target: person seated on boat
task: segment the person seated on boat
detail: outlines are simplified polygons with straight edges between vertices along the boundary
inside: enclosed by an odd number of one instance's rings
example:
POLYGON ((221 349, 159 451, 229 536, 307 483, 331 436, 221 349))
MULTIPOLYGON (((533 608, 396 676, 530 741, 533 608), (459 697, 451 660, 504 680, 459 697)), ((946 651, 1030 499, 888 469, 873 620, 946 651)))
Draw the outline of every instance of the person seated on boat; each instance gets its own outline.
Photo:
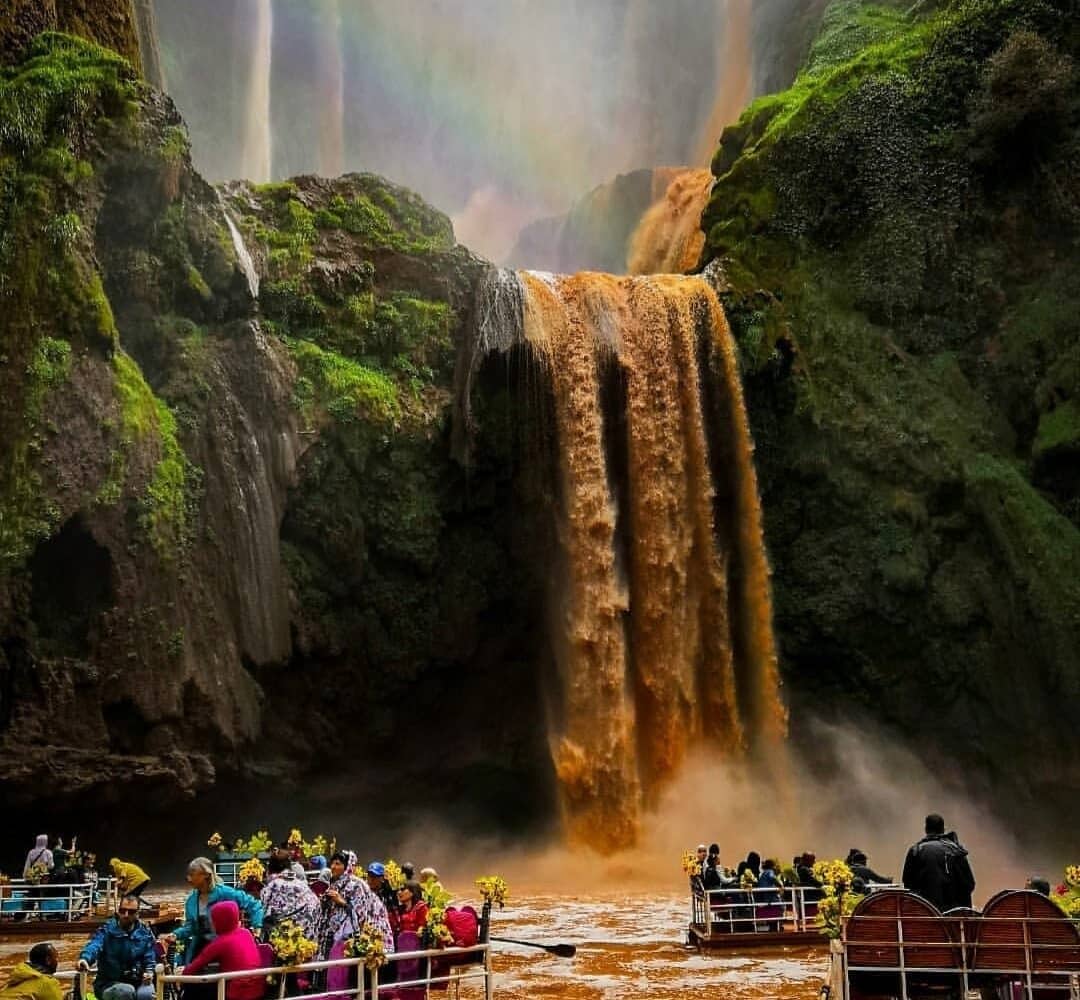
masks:
POLYGON ((264 913, 264 932, 270 933, 274 925, 288 919, 302 928, 305 938, 314 939, 319 908, 319 900, 308 884, 306 876, 296 874, 291 861, 286 857, 275 855, 269 859, 267 867, 268 880, 260 895, 260 900, 264 913))
POLYGON ((1050 885, 1049 881, 1041 877, 1030 877, 1026 883, 1025 888, 1036 892, 1046 897, 1050 897, 1050 885))
POLYGON ((425 927, 429 908, 423 897, 423 891, 419 883, 414 880, 409 880, 397 891, 398 907, 396 915, 392 918, 392 922, 395 926, 396 935, 405 932, 410 932, 420 935, 425 927))
POLYGON ((78 965, 79 971, 86 971, 96 963, 97 973, 94 984, 94 994, 101 1000, 151 1000, 154 996, 153 973, 156 960, 154 935, 148 926, 139 920, 139 898, 132 894, 126 894, 121 897, 115 915, 99 927, 80 954, 78 965))
POLYGON ((762 863, 761 872, 757 880, 757 890, 764 890, 754 893, 754 899, 756 903, 771 904, 780 902, 782 894, 782 883, 776 871, 776 860, 769 858, 762 863))
POLYGON ((52 851, 48 847, 48 839, 47 834, 37 835, 35 846, 28 853, 24 864, 23 879, 32 879, 35 873, 46 874, 54 870, 54 859, 52 851))
POLYGON ((877 873, 868 866, 868 858, 865 852, 854 848, 849 854, 848 866, 851 870, 854 876, 861 879, 865 885, 877 884, 882 885, 892 883, 891 878, 877 873))
POLYGON ((803 889, 803 902, 814 902, 820 900, 822 896, 822 883, 813 875, 813 867, 816 861, 816 855, 807 851, 796 859, 795 870, 796 868, 797 885, 803 889))
POLYGON ((142 895, 149 885, 151 880, 148 874, 137 865, 132 862, 123 861, 117 858, 112 858, 109 863, 112 874, 115 879, 118 893, 132 895, 146 905, 146 901, 142 899, 142 895))
POLYGON ((706 860, 705 866, 702 876, 702 886, 705 891, 731 888, 737 886, 737 879, 726 877, 723 867, 719 863, 718 854, 708 854, 706 860))
POLYGON ((749 852, 745 861, 740 861, 737 870, 737 876, 741 879, 745 871, 750 871, 755 879, 759 879, 761 872, 761 859, 759 854, 754 851, 749 852))
MULTIPOLYGON (((210 908, 210 916, 215 936, 183 970, 184 975, 197 975, 204 972, 210 963, 217 963, 221 973, 238 972, 260 968, 260 957, 257 943, 251 932, 240 925, 240 909, 235 901, 227 899, 214 903, 210 908)), ((266 989, 265 979, 260 976, 231 978, 226 984, 226 1000, 262 1000, 266 989)))
POLYGON ((385 877, 385 867, 381 861, 371 861, 367 867, 366 872, 367 883, 372 892, 381 900, 389 915, 396 913, 399 908, 397 894, 390 886, 385 877))
POLYGON ((244 914, 253 933, 260 935, 263 922, 263 909, 259 900, 238 889, 226 885, 218 879, 212 862, 204 857, 197 857, 188 864, 187 881, 192 887, 192 891, 185 900, 183 924, 172 934, 162 935, 159 940, 166 944, 179 943, 183 948, 183 963, 190 963, 214 936, 214 930, 210 918, 210 909, 215 903, 227 900, 235 902, 244 914))
POLYGON ((10 978, 5 987, 0 990, 0 1000, 63 1000, 63 990, 55 975, 58 964, 58 954, 56 949, 50 942, 37 943, 30 949, 26 961, 18 963, 12 970, 10 978))

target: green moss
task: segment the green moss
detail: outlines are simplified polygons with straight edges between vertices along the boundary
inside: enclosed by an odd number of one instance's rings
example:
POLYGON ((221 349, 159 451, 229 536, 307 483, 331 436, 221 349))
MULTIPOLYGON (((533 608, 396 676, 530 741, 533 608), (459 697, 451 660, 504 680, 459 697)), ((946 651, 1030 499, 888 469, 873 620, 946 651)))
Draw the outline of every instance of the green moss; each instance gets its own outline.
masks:
POLYGON ((1047 413, 1043 414, 1039 422, 1033 451, 1037 457, 1058 449, 1080 450, 1080 404, 1075 400, 1069 400, 1047 413))
POLYGON ((151 478, 141 502, 140 521, 159 557, 166 562, 173 561, 188 542, 190 492, 193 469, 178 441, 175 418, 167 405, 161 400, 155 400, 157 425, 161 446, 161 457, 154 466, 151 478))
POLYGON ((105 504, 117 502, 122 494, 128 463, 135 449, 156 446, 157 457, 140 503, 140 524, 159 557, 166 562, 172 562, 181 554, 188 542, 192 506, 197 488, 198 470, 189 462, 178 441, 176 420, 168 406, 153 394, 136 363, 121 350, 114 357, 114 385, 120 408, 120 445, 113 455, 109 474, 96 500, 105 504))
POLYGON ((187 287, 202 299, 207 302, 213 301, 213 293, 200 272, 196 266, 192 265, 187 268, 186 277, 187 287))
POLYGON ((159 151, 160 155, 167 163, 178 164, 184 161, 190 153, 190 145, 188 137, 184 128, 177 126, 171 126, 163 131, 159 151))
POLYGON ((38 457, 43 443, 40 430, 49 394, 67 382, 71 367, 71 346, 68 342, 43 336, 35 346, 25 370, 24 408, 20 422, 21 434, 9 444, 5 466, 0 475, 0 573, 16 566, 29 555, 37 541, 48 536, 57 525, 60 514, 56 504, 43 496, 41 478, 37 466, 38 457))
POLYGON ((302 376, 295 389, 297 404, 309 422, 317 420, 319 410, 343 424, 362 422, 385 425, 393 423, 401 414, 394 383, 384 375, 331 351, 325 351, 308 341, 289 339, 288 344, 302 376))
POLYGON ((137 364, 124 351, 117 351, 113 359, 114 387, 120 408, 120 418, 121 440, 126 446, 145 439, 157 431, 157 417, 156 400, 150 388, 146 383, 137 364))
POLYGON ((30 47, 27 60, 17 66, 0 70, 0 144, 25 156, 43 148, 56 136, 70 137, 98 115, 109 117, 125 117, 137 92, 136 76, 130 65, 118 55, 84 40, 56 33, 45 33, 37 38, 30 47))

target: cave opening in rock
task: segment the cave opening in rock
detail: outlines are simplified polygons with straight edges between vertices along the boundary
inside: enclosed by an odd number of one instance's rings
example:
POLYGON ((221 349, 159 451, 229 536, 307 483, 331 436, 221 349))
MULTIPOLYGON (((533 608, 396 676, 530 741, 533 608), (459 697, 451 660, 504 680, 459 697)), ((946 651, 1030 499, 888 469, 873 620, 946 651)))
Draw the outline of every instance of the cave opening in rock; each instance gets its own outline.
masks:
POLYGON ((30 563, 31 581, 31 617, 36 627, 39 651, 45 655, 85 657, 91 650, 90 633, 99 616, 112 606, 114 598, 112 573, 113 561, 109 551, 95 540, 80 516, 76 515, 65 523, 59 533, 38 544, 30 563))

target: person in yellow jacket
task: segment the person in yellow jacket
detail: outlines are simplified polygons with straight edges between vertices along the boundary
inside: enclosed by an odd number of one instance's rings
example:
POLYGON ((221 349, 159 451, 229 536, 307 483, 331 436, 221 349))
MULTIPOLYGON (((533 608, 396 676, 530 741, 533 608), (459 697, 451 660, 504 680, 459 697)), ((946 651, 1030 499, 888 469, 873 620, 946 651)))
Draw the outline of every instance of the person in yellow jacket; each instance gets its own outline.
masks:
POLYGON ((33 946, 30 950, 27 961, 19 963, 13 970, 9 982, 0 992, 0 1000, 62 1000, 63 994, 60 984, 54 977, 58 962, 58 955, 54 946, 48 943, 41 943, 33 946))
POLYGON ((118 898, 127 895, 135 896, 142 902, 141 896, 150 882, 150 876, 142 869, 133 863, 124 861, 113 857, 110 861, 110 867, 117 883, 118 898))

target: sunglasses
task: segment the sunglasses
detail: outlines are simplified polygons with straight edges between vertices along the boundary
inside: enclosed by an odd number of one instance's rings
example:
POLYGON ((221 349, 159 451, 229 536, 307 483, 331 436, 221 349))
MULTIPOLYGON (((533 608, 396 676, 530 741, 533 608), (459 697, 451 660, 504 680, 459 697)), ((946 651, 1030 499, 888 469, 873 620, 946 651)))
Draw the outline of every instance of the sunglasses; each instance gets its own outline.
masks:
POLYGON ((119 914, 124 915, 138 915, 138 908, 120 908, 118 911, 119 914))

